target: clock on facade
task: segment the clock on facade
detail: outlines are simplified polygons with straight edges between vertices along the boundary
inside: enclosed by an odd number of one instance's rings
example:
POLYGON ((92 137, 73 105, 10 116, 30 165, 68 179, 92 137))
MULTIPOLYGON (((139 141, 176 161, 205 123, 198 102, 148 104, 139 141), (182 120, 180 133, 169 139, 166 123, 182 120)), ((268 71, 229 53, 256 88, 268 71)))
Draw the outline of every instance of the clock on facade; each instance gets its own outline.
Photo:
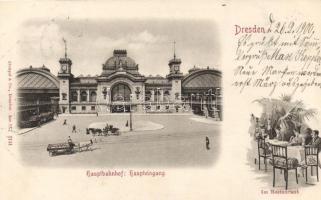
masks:
POLYGON ((62 67, 63 72, 66 72, 67 71, 67 67, 68 66, 64 65, 62 67))
POLYGON ((179 67, 177 66, 175 66, 174 70, 177 71, 179 70, 179 67))

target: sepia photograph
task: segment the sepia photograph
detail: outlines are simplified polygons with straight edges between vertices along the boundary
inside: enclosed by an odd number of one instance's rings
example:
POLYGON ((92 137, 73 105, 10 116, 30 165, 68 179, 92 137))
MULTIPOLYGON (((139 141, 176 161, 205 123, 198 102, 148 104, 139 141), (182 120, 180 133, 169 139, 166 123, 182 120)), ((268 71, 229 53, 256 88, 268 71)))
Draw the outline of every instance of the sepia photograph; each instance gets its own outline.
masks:
POLYGON ((220 125, 223 118, 220 60, 220 44, 215 25, 212 21, 202 20, 162 20, 158 19, 144 20, 75 20, 67 19, 36 19, 26 21, 23 25, 18 49, 20 69, 16 73, 15 80, 17 84, 17 130, 21 160, 23 164, 41 167, 75 167, 94 166, 109 167, 120 166, 211 167, 218 158, 220 145, 220 125))

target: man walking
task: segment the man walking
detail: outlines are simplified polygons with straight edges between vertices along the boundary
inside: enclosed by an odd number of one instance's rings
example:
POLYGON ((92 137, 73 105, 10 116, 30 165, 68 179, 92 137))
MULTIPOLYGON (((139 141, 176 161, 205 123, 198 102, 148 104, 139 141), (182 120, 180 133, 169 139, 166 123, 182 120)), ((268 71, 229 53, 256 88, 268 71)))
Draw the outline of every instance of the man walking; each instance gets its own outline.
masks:
POLYGON ((76 133, 77 131, 76 130, 76 126, 74 124, 72 128, 72 133, 76 133))
POLYGON ((209 112, 206 106, 204 106, 204 112, 205 118, 208 118, 209 114, 209 112))
POLYGON ((206 149, 209 150, 210 150, 210 142, 208 137, 206 135, 206 149))

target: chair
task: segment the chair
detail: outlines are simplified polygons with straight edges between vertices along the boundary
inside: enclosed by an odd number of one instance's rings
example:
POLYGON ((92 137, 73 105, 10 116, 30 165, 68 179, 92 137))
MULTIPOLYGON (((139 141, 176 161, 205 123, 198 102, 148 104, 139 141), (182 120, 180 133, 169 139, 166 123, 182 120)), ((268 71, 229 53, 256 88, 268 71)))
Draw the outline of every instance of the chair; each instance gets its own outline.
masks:
POLYGON ((287 151, 287 146, 275 145, 271 145, 272 151, 272 157, 271 164, 273 167, 273 188, 275 185, 275 169, 280 169, 281 171, 284 170, 284 177, 286 184, 286 191, 288 187, 288 171, 291 170, 295 170, 296 180, 297 185, 298 183, 298 178, 297 169, 299 165, 299 163, 297 159, 295 158, 288 158, 287 151))
POLYGON ((268 146, 265 141, 265 138, 259 137, 257 138, 258 150, 258 155, 259 169, 260 171, 260 162, 262 157, 264 159, 265 171, 267 171, 267 164, 266 159, 271 157, 271 152, 269 150, 268 146))
POLYGON ((311 176, 313 176, 313 167, 317 167, 316 168, 317 181, 319 181, 318 172, 318 167, 319 159, 318 155, 319 153, 319 149, 316 147, 309 146, 305 146, 305 166, 306 164, 305 170, 306 178, 306 182, 308 182, 307 168, 310 167, 311 167, 311 176))

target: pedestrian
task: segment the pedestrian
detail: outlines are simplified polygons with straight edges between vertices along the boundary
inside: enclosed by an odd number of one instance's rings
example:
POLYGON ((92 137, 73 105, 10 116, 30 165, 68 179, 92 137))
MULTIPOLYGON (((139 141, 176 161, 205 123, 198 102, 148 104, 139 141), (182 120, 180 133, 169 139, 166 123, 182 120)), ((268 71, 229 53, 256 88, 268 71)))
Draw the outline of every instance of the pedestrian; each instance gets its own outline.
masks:
POLYGON ((128 127, 128 119, 125 126, 128 127))
POLYGON ((96 116, 98 117, 98 112, 96 112, 96 116))
POLYGON ((67 125, 67 121, 68 120, 64 119, 63 125, 67 125))
POLYGON ((88 135, 90 133, 88 128, 86 128, 86 134, 88 135))
POLYGON ((209 150, 210 150, 210 142, 208 137, 206 135, 206 149, 209 150))
POLYGON ((76 126, 74 124, 72 128, 72 133, 76 132, 74 133, 78 132, 76 130, 76 126))
POLYGON ((204 114, 207 119, 209 114, 208 110, 206 106, 204 106, 204 114))

